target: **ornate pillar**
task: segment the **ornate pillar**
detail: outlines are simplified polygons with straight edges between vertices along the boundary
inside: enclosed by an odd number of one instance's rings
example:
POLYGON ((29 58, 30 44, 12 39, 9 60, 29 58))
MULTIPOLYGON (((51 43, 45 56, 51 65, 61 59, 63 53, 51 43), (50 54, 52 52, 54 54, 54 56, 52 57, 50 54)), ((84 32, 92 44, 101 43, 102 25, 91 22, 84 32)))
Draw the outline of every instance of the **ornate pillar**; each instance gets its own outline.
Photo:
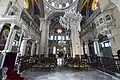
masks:
POLYGON ((36 54, 37 56, 39 53, 39 43, 37 43, 36 54))
POLYGON ((98 39, 95 39, 94 42, 94 50, 96 55, 98 56, 102 56, 102 53, 100 53, 100 47, 99 46, 98 39))
POLYGON ((87 54, 87 56, 90 56, 89 50, 88 41, 86 41, 85 44, 85 54, 87 54))
POLYGON ((40 48, 40 52, 41 54, 45 54, 46 57, 48 54, 48 46, 49 32, 49 26, 50 22, 45 20, 46 19, 42 18, 40 19, 41 23, 40 25, 41 35, 40 48))
POLYGON ((22 41, 20 49, 20 53, 23 57, 25 54, 26 46, 28 39, 26 38, 25 37, 22 41))
POLYGON ((35 53, 36 55, 35 50, 35 42, 33 40, 31 48, 31 55, 32 57, 35 53))
POLYGON ((79 33, 76 27, 74 28, 72 28, 71 31, 71 35, 72 45, 72 49, 73 57, 75 57, 75 55, 81 55, 82 54, 81 43, 79 36, 79 33))
POLYGON ((46 36, 46 57, 48 57, 49 52, 48 54, 49 50, 49 45, 48 47, 49 43, 48 45, 49 41, 48 43, 49 39, 49 27, 51 22, 49 21, 47 21, 47 25, 46 34, 47 38, 46 36))
POLYGON ((46 31, 46 23, 44 18, 41 18, 40 21, 40 26, 41 34, 40 47, 40 54, 45 54, 45 39, 46 35, 45 37, 46 31))
POLYGON ((11 24, 10 31, 5 45, 5 49, 3 50, 9 50, 9 48, 11 45, 10 46, 11 41, 11 37, 12 37, 15 24, 11 24))

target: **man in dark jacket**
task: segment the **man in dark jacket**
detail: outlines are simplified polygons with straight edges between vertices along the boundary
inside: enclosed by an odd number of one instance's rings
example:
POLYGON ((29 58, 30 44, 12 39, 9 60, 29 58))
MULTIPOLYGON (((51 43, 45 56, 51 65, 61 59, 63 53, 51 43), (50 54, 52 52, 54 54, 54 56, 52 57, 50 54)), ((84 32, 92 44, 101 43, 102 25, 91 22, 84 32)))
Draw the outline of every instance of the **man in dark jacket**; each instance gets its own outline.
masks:
POLYGON ((117 51, 117 52, 119 60, 120 60, 120 50, 117 51))

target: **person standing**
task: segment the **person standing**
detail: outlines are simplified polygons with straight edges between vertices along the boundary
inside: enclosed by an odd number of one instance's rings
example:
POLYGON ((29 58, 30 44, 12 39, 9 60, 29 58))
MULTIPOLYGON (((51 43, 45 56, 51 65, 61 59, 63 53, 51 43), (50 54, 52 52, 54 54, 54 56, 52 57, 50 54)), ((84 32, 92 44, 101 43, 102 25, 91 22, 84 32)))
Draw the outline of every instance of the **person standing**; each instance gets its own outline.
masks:
POLYGON ((120 50, 117 51, 117 52, 119 60, 120 60, 120 50))

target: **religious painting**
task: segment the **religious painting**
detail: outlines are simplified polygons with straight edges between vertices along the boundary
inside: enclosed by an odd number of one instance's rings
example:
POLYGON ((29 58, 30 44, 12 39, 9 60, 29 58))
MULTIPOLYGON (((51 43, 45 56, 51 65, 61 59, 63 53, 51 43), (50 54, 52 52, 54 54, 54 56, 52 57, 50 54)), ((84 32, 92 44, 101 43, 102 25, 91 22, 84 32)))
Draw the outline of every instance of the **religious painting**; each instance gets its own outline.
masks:
POLYGON ((99 1, 97 0, 93 0, 92 5, 91 7, 93 11, 97 9, 98 7, 99 1))
POLYGON ((10 29, 8 28, 10 27, 4 26, 0 33, 0 50, 4 50, 4 49, 7 39, 10 29))
POLYGON ((28 9, 29 7, 29 0, 24 0, 24 8, 28 9))

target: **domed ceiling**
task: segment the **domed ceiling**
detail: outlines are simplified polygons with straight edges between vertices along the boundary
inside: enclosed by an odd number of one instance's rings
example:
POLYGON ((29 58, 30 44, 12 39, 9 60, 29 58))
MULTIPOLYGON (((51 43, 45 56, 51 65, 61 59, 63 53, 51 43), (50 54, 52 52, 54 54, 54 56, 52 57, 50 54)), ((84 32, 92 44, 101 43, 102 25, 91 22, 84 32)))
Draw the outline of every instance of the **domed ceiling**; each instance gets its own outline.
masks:
POLYGON ((56 9, 65 9, 71 6, 77 1, 79 0, 45 0, 45 1, 47 4, 48 5, 56 9))

